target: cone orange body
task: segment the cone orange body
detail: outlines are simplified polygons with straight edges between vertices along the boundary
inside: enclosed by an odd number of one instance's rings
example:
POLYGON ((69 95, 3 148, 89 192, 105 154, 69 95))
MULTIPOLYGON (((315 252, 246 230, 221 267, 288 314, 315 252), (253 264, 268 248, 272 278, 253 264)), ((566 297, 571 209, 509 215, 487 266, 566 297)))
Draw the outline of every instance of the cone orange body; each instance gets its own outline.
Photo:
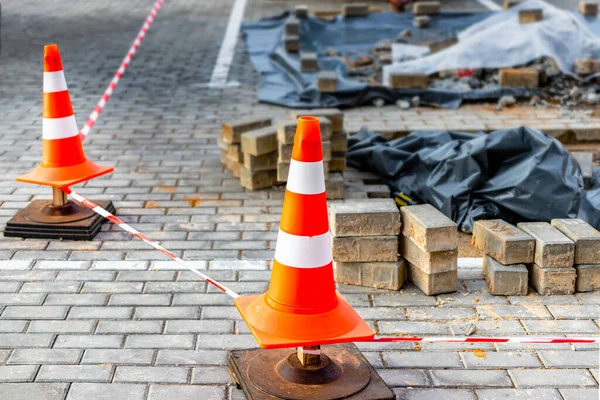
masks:
POLYGON ((92 162, 85 157, 64 75, 58 46, 53 43, 44 47, 43 107, 42 146, 42 162, 31 173, 18 177, 16 181, 59 187, 70 186, 113 171, 113 167, 100 166, 92 162))
POLYGON ((347 342, 372 339, 375 334, 335 288, 327 210, 319 119, 314 117, 300 117, 298 121, 276 248, 269 290, 265 294, 257 296, 243 296, 235 299, 235 304, 261 348, 279 348, 347 342))

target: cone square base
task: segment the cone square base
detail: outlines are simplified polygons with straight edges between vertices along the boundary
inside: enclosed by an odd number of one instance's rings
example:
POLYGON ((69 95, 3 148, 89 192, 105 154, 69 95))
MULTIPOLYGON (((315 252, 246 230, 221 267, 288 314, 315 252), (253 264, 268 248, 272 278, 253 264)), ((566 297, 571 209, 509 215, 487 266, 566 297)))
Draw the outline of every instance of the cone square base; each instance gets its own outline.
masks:
MULTIPOLYGON (((80 211, 76 214, 69 215, 65 220, 67 222, 61 223, 60 218, 55 216, 50 217, 41 213, 41 210, 52 202, 45 200, 34 200, 25 208, 18 211, 16 215, 7 222, 4 232, 4 237, 13 237, 47 239, 86 240, 92 240, 100 230, 104 218, 94 213, 84 206, 74 201, 79 207, 80 211)), ((112 202, 108 201, 97 201, 96 203, 101 207, 112 213, 116 212, 112 202)))
POLYGON ((352 307, 337 291, 338 305, 332 310, 319 314, 298 314, 280 311, 270 306, 266 298, 268 293, 260 295, 238 297, 233 301, 260 347, 266 349, 283 348, 330 344, 368 340, 374 338, 374 332, 371 328, 356 312, 352 307), (261 321, 264 325, 269 326, 269 333, 259 327, 257 321, 261 321))
POLYGON ((337 379, 331 382, 323 384, 300 384, 288 381, 279 376, 277 370, 278 361, 283 362, 295 351, 289 349, 267 350, 261 349, 231 351, 228 357, 227 368, 233 382, 238 389, 242 389, 246 398, 250 400, 305 399, 315 400, 338 399, 342 398, 352 400, 364 399, 377 400, 390 400, 395 399, 394 393, 386 384, 353 343, 322 346, 322 352, 342 367, 342 375, 337 379), (356 381, 357 361, 360 367, 365 367, 369 384, 348 396, 348 380, 356 381), (257 372, 262 378, 259 385, 255 380, 257 372), (284 397, 276 394, 287 393, 284 397), (260 387, 264 386, 262 391, 260 387))
POLYGON ((17 177, 16 181, 55 187, 68 187, 114 171, 113 167, 98 165, 91 161, 86 159, 83 163, 66 167, 45 167, 41 164, 36 167, 33 171, 25 175, 17 177))

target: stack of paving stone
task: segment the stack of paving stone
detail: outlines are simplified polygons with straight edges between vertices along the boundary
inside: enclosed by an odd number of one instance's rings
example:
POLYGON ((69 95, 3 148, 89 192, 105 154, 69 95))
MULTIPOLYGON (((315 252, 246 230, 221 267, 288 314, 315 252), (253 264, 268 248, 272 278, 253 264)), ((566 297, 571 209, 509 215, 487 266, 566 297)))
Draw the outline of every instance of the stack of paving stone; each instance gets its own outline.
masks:
POLYGON ((485 253, 483 267, 484 275, 489 287, 490 293, 494 295, 527 295, 529 282, 527 265, 534 263, 535 241, 533 237, 512 225, 500 219, 494 220, 480 220, 475 223, 473 229, 473 245, 485 253))
POLYGON ((332 235, 332 250, 337 282, 347 284, 394 290, 399 290, 405 279, 405 262, 398 254, 398 237, 401 227, 400 214, 393 200, 382 200, 354 201, 342 203, 330 203, 330 223, 332 235))
POLYGON ((458 236, 457 225, 431 205, 401 206, 402 226, 402 234, 400 238, 400 254, 407 260, 408 279, 427 295, 455 292, 457 287, 458 236))

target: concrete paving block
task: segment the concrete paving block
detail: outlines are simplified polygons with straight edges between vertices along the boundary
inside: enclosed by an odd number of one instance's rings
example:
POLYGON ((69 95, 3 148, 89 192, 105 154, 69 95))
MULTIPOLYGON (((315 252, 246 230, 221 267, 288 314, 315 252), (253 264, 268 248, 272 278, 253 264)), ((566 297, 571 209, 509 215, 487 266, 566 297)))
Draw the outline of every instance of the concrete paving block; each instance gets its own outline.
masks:
POLYGON ((499 82, 502 87, 506 88, 539 87, 539 72, 534 68, 501 68, 499 72, 499 82))
MULTIPOLYGON (((295 120, 283 121, 278 122, 277 127, 277 140, 281 143, 286 144, 293 145, 296 131, 297 127, 297 120, 293 119, 295 120)), ((326 141, 330 139, 332 134, 332 123, 328 118, 324 117, 319 117, 319 121, 321 136, 321 141, 326 141)))
POLYGON ((528 271, 525 265, 521 264, 511 265, 504 265, 489 256, 484 256, 484 273, 487 284, 488 282, 490 293, 497 295, 520 295, 525 296, 528 292, 528 271))
POLYGON ((394 262, 398 260, 398 236, 363 236, 359 237, 332 237, 332 253, 334 261, 347 262, 394 262))
POLYGON ((574 265, 575 243, 547 222, 529 222, 527 223, 519 223, 517 227, 532 236, 536 242, 534 261, 537 266, 541 268, 570 268, 574 265))
POLYGON ((449 250, 455 250, 458 246, 458 236, 457 225, 451 220, 431 205, 421 205, 401 207, 402 223, 402 234, 413 239, 414 243, 423 250, 429 252, 433 252, 449 250))
POLYGON ((244 167, 240 167, 240 184, 247 189, 252 190, 257 190, 267 188, 272 186, 277 183, 277 171, 275 170, 252 172, 244 167))
POLYGON ((345 236, 390 236, 399 235, 401 227, 400 212, 392 199, 382 201, 348 201, 344 203, 332 203, 329 205, 330 217, 330 224, 332 235, 340 237, 345 236))
POLYGON ((299 40, 299 36, 297 35, 286 35, 284 38, 284 45, 287 52, 292 53, 296 53, 299 51, 300 47, 299 40))
POLYGON ((336 71, 320 71, 317 76, 317 91, 324 93, 332 93, 337 91, 337 86, 338 76, 336 71))
POLYGON ((438 294, 455 292, 457 289, 457 270, 450 271, 432 274, 428 274, 420 269, 420 268, 408 262, 407 263, 407 278, 420 289, 425 295, 436 295, 438 294))
MULTIPOLYGON (((429 76, 424 73, 413 73, 393 72, 389 74, 389 78, 388 85, 393 89, 424 89, 428 88, 429 84, 429 76)), ((423 2, 415 3, 416 4, 420 4, 423 2)))
POLYGON ((259 118, 257 119, 253 119, 222 123, 222 140, 229 144, 240 143, 242 134, 250 131, 260 129, 271 125, 271 118, 259 118))
POLYGON ((574 293, 575 289, 576 271, 574 267, 564 268, 541 268, 535 263, 529 265, 529 278, 530 284, 540 295, 565 295, 574 293))
POLYGON ((124 400, 144 400, 146 397, 146 385, 142 384, 128 384, 106 383, 81 383, 77 382, 72 384, 71 383, 67 400, 87 400, 94 399, 103 400, 107 399, 124 400))
POLYGON ((437 1, 421 1, 414 3, 413 10, 414 15, 430 15, 439 14, 441 11, 441 2, 437 1))
POLYGON ((333 133, 330 139, 331 145, 331 151, 336 153, 341 152, 347 152, 348 134, 345 130, 340 132, 333 133))
MULTIPOLYGON (((67 383, 2 383, 0 386, 0 398, 8 400, 62 400, 65 398, 69 384, 67 383)), ((78 400, 74 398, 71 400, 78 400)))
POLYGON ((543 20, 544 18, 542 9, 527 9, 523 10, 519 10, 518 19, 520 24, 526 24, 538 22, 543 20))
POLYGON ((342 14, 346 17, 358 17, 367 16, 369 13, 369 8, 367 4, 363 3, 350 3, 342 5, 342 14))
POLYGON ((272 152, 256 156, 248 153, 243 153, 243 164, 246 169, 252 172, 266 171, 275 169, 277 165, 278 151, 272 151, 272 152))
POLYGON ((574 264, 600 264, 600 232, 584 221, 580 219, 553 219, 550 224, 561 232, 575 243, 575 249, 574 264))
MULTIPOLYGON (((344 180, 341 174, 337 173, 329 174, 329 178, 325 181, 326 193, 326 198, 329 200, 339 200, 344 198, 344 180)), ((329 170, 331 171, 331 162, 329 170)))
POLYGON ((511 264, 533 263, 534 259, 535 247, 535 240, 528 234, 508 223, 499 219, 494 220, 482 220, 476 221, 473 227, 473 245, 501 263, 506 265, 511 264))
POLYGON ((372 287, 391 290, 399 290, 405 281, 406 271, 405 261, 401 259, 396 262, 376 262, 358 263, 334 262, 336 274, 336 282, 345 284, 372 287))
POLYGON ((580 13, 585 16, 596 16, 598 13, 598 1, 594 0, 590 1, 591 0, 580 0, 578 8, 580 13))
POLYGON ((284 26, 286 35, 294 35, 298 36, 299 34, 300 27, 298 19, 294 18, 292 18, 286 22, 284 26))
POLYGON ((457 270, 458 249, 433 252, 427 252, 418 247, 412 238, 401 235, 400 238, 400 254, 408 261, 418 267, 424 272, 428 274, 440 273, 445 272, 457 270))
POLYGON ((332 157, 329 163, 329 167, 330 171, 343 172, 346 168, 346 153, 344 152, 333 152, 332 157))
POLYGON ((245 133, 241 135, 241 146, 242 152, 257 156, 269 153, 277 150, 277 131, 276 127, 270 127, 263 128, 245 133))
POLYGON ((303 110, 295 110, 291 112, 291 117, 295 120, 301 116, 312 116, 320 118, 324 117, 325 118, 329 119, 332 125, 332 132, 339 132, 343 131, 344 127, 344 113, 336 108, 327 108, 325 109, 303 110))
POLYGON ((301 19, 307 18, 309 14, 309 9, 307 5, 296 5, 294 11, 296 18, 301 19))
POLYGON ((301 72, 318 72, 319 69, 318 64, 317 54, 314 52, 300 52, 300 66, 301 72))
POLYGON ((575 290, 578 292, 588 292, 600 290, 600 264, 590 265, 583 264, 581 265, 575 265, 575 269, 577 273, 576 283, 575 290))

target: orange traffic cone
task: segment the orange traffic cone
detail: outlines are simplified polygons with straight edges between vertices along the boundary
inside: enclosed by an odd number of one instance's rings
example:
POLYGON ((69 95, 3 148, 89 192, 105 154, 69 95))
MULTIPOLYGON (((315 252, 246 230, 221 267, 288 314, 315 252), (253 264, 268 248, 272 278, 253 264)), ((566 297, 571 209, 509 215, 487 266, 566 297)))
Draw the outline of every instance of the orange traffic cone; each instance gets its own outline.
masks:
POLYGON ((374 332, 335 289, 327 211, 319 120, 314 117, 300 117, 298 122, 282 213, 269 291, 263 295, 239 297, 235 299, 235 304, 261 348, 278 348, 327 344, 369 339, 374 336, 374 332))
POLYGON ((113 171, 113 167, 100 166, 87 159, 84 153, 79 135, 71 102, 64 75, 58 46, 54 44, 45 45, 44 52, 43 102, 42 151, 42 163, 30 173, 17 178, 18 181, 57 187, 70 186, 113 171))

